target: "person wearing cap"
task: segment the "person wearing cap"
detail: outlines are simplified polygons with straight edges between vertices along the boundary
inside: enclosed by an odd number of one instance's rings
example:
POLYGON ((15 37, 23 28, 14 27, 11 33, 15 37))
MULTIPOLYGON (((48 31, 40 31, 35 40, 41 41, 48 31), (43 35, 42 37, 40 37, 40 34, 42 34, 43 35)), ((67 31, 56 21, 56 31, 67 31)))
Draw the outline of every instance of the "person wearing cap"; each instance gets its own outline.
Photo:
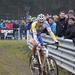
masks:
POLYGON ((26 31, 25 26, 26 22, 23 20, 22 19, 20 26, 19 25, 20 31, 20 38, 21 40, 23 35, 24 37, 26 35, 26 31))
POLYGON ((30 30, 32 22, 33 22, 33 18, 31 17, 29 18, 28 19, 28 24, 27 22, 25 26, 26 30, 30 30))
POLYGON ((75 19, 74 18, 70 18, 68 21, 68 25, 65 35, 66 40, 67 39, 71 39, 75 38, 75 19))
POLYGON ((33 22, 37 21, 37 18, 36 17, 32 17, 33 22))
POLYGON ((68 13, 68 19, 72 17, 74 17, 74 11, 73 10, 69 10, 68 13))
POLYGON ((55 22, 57 22, 59 17, 57 16, 59 15, 53 15, 53 18, 55 22))

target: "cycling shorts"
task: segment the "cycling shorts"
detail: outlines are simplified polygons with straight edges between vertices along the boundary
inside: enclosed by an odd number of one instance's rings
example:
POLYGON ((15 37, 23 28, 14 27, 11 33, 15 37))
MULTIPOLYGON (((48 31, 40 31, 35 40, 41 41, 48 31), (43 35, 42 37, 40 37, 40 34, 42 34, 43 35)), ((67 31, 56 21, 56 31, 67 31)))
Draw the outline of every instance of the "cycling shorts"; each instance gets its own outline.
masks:
MULTIPOLYGON (((38 41, 42 46, 43 44, 43 42, 42 38, 41 33, 39 33, 35 36, 37 36, 38 41)), ((33 39, 34 41, 34 37, 32 32, 29 32, 30 39, 30 43, 33 39)))

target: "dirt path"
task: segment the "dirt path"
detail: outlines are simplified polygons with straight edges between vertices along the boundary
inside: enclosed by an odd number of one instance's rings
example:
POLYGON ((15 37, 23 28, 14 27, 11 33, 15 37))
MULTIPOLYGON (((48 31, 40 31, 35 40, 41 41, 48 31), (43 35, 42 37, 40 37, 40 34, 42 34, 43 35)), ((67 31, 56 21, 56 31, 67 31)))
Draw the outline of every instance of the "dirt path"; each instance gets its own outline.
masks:
MULTIPOLYGON (((29 50, 30 51, 25 43, 25 41, 9 41, 11 42, 7 41, 2 41, 4 40, 0 41, 0 75, 31 75, 31 74, 29 67, 28 63, 29 65, 28 61, 30 59, 26 56, 29 54, 29 50)), ((72 75, 74 74, 70 73, 67 71, 59 67, 59 75, 72 75)))
POLYGON ((16 57, 11 55, 7 53, 6 54, 4 50, 0 50, 0 67, 1 65, 0 71, 0 75, 31 75, 31 73, 29 69, 29 66, 27 60, 26 62, 17 58, 16 57))

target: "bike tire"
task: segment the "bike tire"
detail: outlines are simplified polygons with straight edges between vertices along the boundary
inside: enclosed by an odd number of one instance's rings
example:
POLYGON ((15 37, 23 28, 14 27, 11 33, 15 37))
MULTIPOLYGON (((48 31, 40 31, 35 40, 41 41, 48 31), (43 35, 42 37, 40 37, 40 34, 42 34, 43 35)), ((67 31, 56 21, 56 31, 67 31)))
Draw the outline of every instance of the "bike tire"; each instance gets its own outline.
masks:
POLYGON ((34 64, 35 65, 33 62, 32 56, 31 54, 29 61, 29 65, 32 75, 41 75, 41 69, 38 57, 39 56, 35 55, 36 61, 37 59, 37 64, 35 68, 34 64))
POLYGON ((47 72, 48 70, 48 75, 59 75, 58 68, 57 64, 55 60, 52 56, 50 56, 47 58, 49 62, 49 68, 47 65, 48 69, 47 72), (50 71, 49 69, 50 66, 50 71))

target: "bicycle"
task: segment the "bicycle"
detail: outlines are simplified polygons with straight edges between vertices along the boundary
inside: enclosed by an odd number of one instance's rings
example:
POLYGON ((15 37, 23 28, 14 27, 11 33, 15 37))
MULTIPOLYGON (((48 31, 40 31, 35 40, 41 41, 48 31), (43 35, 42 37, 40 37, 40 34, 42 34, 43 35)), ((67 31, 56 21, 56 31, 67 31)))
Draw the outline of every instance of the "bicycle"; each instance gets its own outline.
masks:
MULTIPOLYGON (((49 53, 48 48, 47 50, 48 45, 55 45, 57 43, 49 44, 51 43, 46 43, 44 46, 43 44, 44 48, 44 59, 43 63, 41 62, 40 53, 40 49, 37 47, 35 58, 37 61, 36 62, 36 66, 35 63, 33 61, 33 55, 31 55, 29 62, 29 64, 32 75, 58 75, 58 67, 56 62, 54 58, 47 53, 49 53)), ((55 49, 58 49, 58 45, 57 48, 55 49)))

